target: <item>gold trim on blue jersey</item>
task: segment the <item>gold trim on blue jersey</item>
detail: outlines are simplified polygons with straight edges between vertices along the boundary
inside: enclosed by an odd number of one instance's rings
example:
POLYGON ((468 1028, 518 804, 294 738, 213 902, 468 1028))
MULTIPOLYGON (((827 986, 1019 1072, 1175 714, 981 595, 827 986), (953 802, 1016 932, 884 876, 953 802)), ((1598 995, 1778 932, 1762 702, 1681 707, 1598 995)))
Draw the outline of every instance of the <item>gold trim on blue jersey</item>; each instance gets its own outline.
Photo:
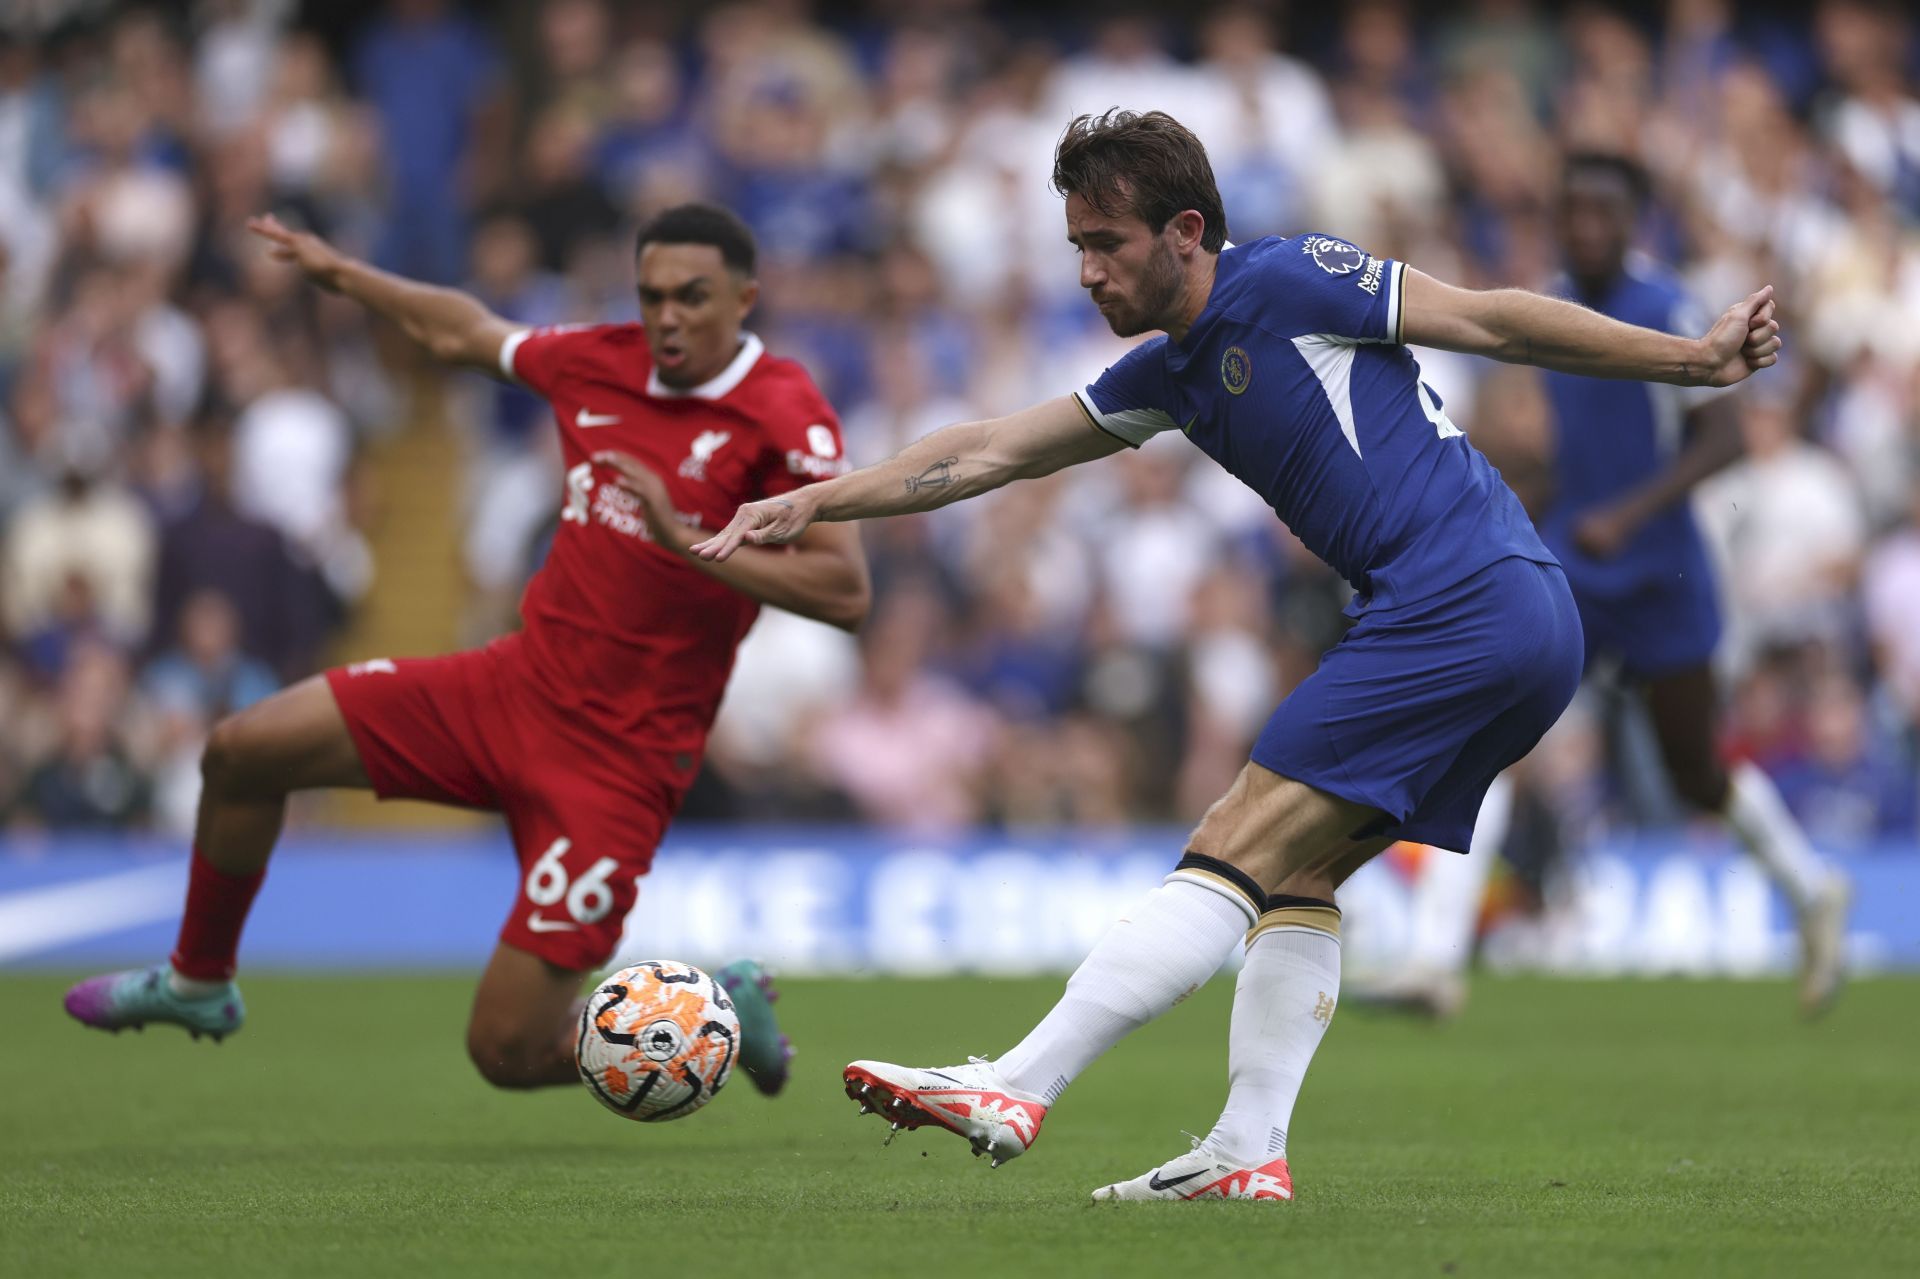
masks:
POLYGON ((1388 337, 1392 344, 1404 344, 1404 278, 1407 267, 1404 262, 1394 262, 1389 274, 1387 307, 1388 337))

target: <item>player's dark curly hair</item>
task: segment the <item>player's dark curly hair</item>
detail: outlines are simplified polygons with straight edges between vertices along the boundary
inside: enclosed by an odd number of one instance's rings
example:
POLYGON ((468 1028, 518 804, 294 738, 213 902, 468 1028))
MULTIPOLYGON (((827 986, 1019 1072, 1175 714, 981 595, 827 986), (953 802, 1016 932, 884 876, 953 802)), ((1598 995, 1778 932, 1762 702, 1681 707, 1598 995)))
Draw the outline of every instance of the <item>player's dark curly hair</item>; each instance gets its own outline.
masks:
POLYGON ((1104 216, 1134 214, 1157 234, 1172 218, 1189 209, 1199 212, 1204 221, 1201 244, 1206 251, 1218 253, 1227 241, 1227 225, 1222 201, 1206 150, 1195 134, 1166 113, 1112 109, 1098 116, 1080 115, 1068 125, 1057 146, 1051 186, 1062 196, 1078 194, 1104 216))
POLYGON ((1596 150, 1575 150, 1566 156, 1563 163, 1563 184, 1584 173, 1597 173, 1615 178, 1623 183, 1637 208, 1645 208, 1652 195, 1651 178, 1646 168, 1633 158, 1616 152, 1596 150))
POLYGON ((673 206, 658 213, 640 227, 635 244, 636 257, 650 243, 710 245, 718 249, 726 266, 745 275, 754 274, 757 252, 754 237, 747 225, 734 213, 716 204, 697 202, 673 206))

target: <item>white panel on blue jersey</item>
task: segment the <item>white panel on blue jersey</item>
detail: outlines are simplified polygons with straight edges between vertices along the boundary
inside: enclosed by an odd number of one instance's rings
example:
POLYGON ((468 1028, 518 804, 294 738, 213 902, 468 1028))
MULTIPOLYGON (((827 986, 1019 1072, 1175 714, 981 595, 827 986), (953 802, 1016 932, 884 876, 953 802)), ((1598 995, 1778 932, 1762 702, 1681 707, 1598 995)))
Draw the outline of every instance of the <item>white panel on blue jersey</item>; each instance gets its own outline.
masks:
POLYGON ((1651 404, 1656 446, 1661 457, 1673 458, 1679 451, 1684 437, 1684 420, 1687 408, 1680 393, 1686 388, 1660 383, 1648 383, 1645 388, 1651 404))
POLYGON ((1395 345, 1404 342, 1404 326, 1402 281, 1407 266, 1401 262, 1395 262, 1388 274, 1387 320, 1389 341, 1395 345))
POLYGON ((1086 412, 1100 427, 1131 445, 1138 447, 1160 432, 1179 429, 1179 423, 1162 410, 1144 407, 1107 412, 1100 411, 1087 390, 1075 391, 1076 397, 1086 412))
POLYGON ((1354 340, 1327 334, 1308 334, 1294 337, 1292 343, 1319 380, 1340 425, 1343 434, 1357 456, 1362 456, 1351 399, 1351 371, 1355 355, 1354 340))

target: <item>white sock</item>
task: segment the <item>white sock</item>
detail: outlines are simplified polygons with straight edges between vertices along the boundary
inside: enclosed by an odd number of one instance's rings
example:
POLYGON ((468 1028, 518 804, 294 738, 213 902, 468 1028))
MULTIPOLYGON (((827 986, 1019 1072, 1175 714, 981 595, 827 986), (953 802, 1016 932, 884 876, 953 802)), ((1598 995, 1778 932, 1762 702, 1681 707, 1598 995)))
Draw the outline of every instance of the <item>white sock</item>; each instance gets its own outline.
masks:
POLYGON ((169 987, 176 997, 184 999, 198 999, 225 991, 230 983, 222 981, 209 981, 187 977, 181 974, 169 964, 167 970, 169 987))
POLYGON ((1491 784, 1478 815, 1467 855, 1435 849, 1427 850, 1414 892, 1408 958, 1409 967, 1426 973, 1463 973, 1470 959, 1486 883, 1510 829, 1513 804, 1513 785, 1504 773, 1491 784))
POLYGON ((1751 761, 1743 761, 1732 772, 1725 818, 1735 834, 1789 899, 1797 912, 1806 910, 1825 884, 1829 871, 1786 806, 1768 775, 1751 761))
POLYGON ((1052 1103, 1084 1068, 1131 1031, 1161 1015, 1208 981, 1260 914, 1245 888, 1214 871, 1189 867, 1192 856, 1102 937, 1068 982, 1063 998, 1019 1044, 994 1063, 1008 1086, 1052 1103))
POLYGON ((1229 1064, 1230 1091, 1226 1106, 1207 1140, 1214 1148, 1250 1167, 1285 1157, 1291 1114, 1309 1065, 1331 1021, 1338 997, 1341 955, 1336 912, 1319 907, 1332 917, 1334 931, 1288 922, 1273 922, 1282 912, 1269 912, 1249 942, 1246 962, 1239 975, 1232 1015, 1229 1064))

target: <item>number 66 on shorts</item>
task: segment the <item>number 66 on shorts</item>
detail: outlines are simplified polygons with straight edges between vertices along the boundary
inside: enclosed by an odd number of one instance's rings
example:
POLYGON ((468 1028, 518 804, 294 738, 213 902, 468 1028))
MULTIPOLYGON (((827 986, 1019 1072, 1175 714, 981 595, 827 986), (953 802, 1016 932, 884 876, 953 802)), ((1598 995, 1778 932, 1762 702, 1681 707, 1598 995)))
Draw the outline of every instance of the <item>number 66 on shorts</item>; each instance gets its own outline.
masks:
POLYGON ((563 859, 572 848, 572 841, 564 836, 554 840, 529 869, 524 886, 525 897, 538 907, 551 907, 564 901, 566 912, 578 924, 594 924, 605 918, 615 903, 609 881, 619 864, 611 857, 598 858, 586 872, 570 881, 563 859))
POLYGON ((557 835, 543 844, 529 840, 530 848, 541 850, 529 860, 523 851, 521 881, 513 910, 501 938, 564 968, 587 969, 604 965, 617 947, 626 915, 637 896, 637 880, 645 865, 582 847, 571 836, 557 835))

